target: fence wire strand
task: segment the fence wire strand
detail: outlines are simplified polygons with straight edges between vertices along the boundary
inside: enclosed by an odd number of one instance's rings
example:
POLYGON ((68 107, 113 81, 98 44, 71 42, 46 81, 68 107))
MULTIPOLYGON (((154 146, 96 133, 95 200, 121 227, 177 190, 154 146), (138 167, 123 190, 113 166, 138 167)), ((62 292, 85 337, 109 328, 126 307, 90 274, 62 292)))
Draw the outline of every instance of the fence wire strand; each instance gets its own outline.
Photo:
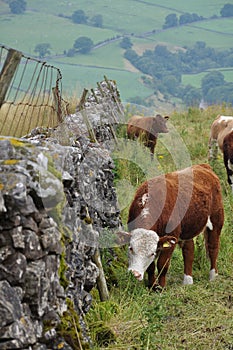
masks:
MULTIPOLYGON (((40 60, 22 54, 20 61, 14 72, 14 74, 9 85, 2 105, 0 105, 0 135, 20 137, 28 133, 34 128, 39 126, 48 127, 54 127, 58 125, 68 113, 67 109, 68 103, 62 97, 62 75, 59 69, 40 60)), ((3 69, 10 49, 4 46, 0 45, 0 84, 4 77, 3 69)))

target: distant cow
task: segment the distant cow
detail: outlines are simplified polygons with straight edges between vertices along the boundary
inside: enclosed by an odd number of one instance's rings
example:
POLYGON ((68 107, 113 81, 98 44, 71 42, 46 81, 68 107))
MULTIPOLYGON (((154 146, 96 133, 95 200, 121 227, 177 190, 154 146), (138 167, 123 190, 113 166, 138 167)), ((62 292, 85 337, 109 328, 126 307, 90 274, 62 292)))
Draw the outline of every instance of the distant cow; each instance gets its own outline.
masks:
POLYGON ((159 114, 152 117, 134 116, 129 119, 127 126, 127 134, 129 139, 139 138, 144 145, 150 149, 151 159, 155 158, 154 157, 154 150, 157 142, 158 134, 161 133, 167 133, 168 129, 166 124, 169 116, 164 117, 159 114))
POLYGON ((219 148, 223 153, 224 163, 226 170, 227 174, 228 182, 231 187, 233 192, 233 116, 223 116, 219 115, 214 121, 211 127, 210 133, 209 144, 209 161, 216 159, 217 153, 219 148))
POLYGON ((183 170, 161 175, 145 182, 140 186, 136 193, 129 210, 128 224, 129 232, 119 232, 121 243, 129 242, 129 269, 138 280, 142 280, 146 270, 148 274, 148 286, 153 289, 159 286, 164 287, 166 283, 166 276, 174 248, 178 242, 182 249, 184 264, 184 275, 183 284, 193 284, 192 270, 192 266, 194 258, 194 243, 193 238, 204 231, 206 249, 210 259, 210 271, 209 278, 213 281, 217 273, 217 268, 216 264, 219 248, 220 235, 224 220, 223 204, 219 179, 207 164, 203 164, 190 167, 183 170), (157 256, 158 285, 155 276, 155 263, 154 261, 157 256))
POLYGON ((214 121, 211 126, 210 132, 209 143, 209 160, 211 160, 216 159, 218 150, 219 148, 223 153, 223 141, 225 136, 233 130, 233 116, 228 116, 218 115, 216 119, 214 121))
POLYGON ((231 187, 233 193, 233 131, 231 131, 224 137, 223 142, 223 150, 224 164, 226 169, 228 182, 231 187))

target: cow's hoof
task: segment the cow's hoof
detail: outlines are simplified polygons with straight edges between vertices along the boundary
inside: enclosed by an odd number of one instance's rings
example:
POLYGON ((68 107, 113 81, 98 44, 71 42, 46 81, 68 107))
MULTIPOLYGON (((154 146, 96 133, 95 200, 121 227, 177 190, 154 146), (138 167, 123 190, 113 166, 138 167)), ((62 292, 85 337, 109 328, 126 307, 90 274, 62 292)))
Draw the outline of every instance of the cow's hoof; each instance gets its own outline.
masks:
POLYGON ((209 280, 212 281, 214 281, 218 275, 218 274, 215 269, 211 269, 213 270, 210 270, 209 276, 209 280))
POLYGON ((150 289, 150 290, 154 292, 161 293, 163 291, 163 287, 158 284, 156 284, 148 288, 150 289))
POLYGON ((193 284, 193 280, 192 276, 186 275, 185 273, 183 281, 183 285, 192 285, 193 284))

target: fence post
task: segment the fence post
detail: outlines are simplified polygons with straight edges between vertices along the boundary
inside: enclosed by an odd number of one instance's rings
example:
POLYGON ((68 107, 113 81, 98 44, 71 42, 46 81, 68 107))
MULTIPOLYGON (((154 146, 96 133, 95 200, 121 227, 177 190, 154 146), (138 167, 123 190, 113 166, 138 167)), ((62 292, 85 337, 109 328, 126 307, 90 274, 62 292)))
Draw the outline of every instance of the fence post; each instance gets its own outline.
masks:
POLYGON ((9 49, 8 54, 3 66, 2 70, 0 74, 0 109, 4 102, 5 98, 6 95, 12 79, 17 68, 20 62, 22 55, 22 53, 13 49, 9 49))
POLYGON ((61 101, 60 93, 58 87, 56 86, 57 87, 53 87, 52 90, 54 99, 55 109, 57 114, 58 122, 61 123, 62 123, 63 120, 62 119, 61 101))

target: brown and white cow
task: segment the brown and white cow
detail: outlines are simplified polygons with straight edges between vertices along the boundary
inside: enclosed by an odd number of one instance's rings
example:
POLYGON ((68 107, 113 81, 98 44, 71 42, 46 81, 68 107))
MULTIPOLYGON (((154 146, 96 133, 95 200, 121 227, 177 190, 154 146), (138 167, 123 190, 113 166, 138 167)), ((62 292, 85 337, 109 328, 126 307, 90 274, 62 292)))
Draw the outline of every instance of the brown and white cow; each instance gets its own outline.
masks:
POLYGON ((139 139, 144 145, 144 146, 150 148, 151 158, 152 160, 154 157, 154 150, 157 142, 158 134, 161 133, 167 133, 168 129, 166 124, 169 116, 162 117, 159 113, 155 116, 150 117, 144 116, 138 116, 136 115, 130 118, 127 124, 127 134, 129 139, 139 139))
POLYGON ((129 232, 124 232, 118 233, 123 243, 129 242, 129 269, 138 280, 142 280, 146 270, 148 274, 148 287, 153 288, 159 286, 164 287, 166 283, 166 277, 173 251, 177 243, 181 246, 184 262, 184 275, 183 284, 193 284, 192 269, 194 257, 194 242, 193 238, 204 231, 206 249, 210 260, 210 271, 209 278, 213 281, 217 273, 217 268, 216 264, 219 248, 220 235, 224 220, 224 215, 223 204, 219 179, 208 164, 202 164, 200 165, 195 165, 186 169, 158 176, 143 183, 137 190, 129 210, 128 223, 129 232), (155 259, 157 256, 158 284, 155 277, 155 259))
POLYGON ((227 178, 228 182, 231 187, 233 193, 233 131, 231 131, 224 137, 223 142, 223 153, 224 163, 226 170, 227 174, 227 178))
POLYGON ((210 132, 209 143, 209 160, 213 160, 216 159, 218 150, 219 148, 223 153, 223 141, 225 136, 233 130, 233 116, 228 116, 218 115, 216 119, 214 121, 211 126, 210 132))
POLYGON ((231 187, 233 192, 233 116, 225 116, 219 115, 214 121, 211 127, 210 133, 209 144, 209 161, 215 160, 217 156, 218 150, 219 148, 223 154, 225 168, 226 168, 228 182, 231 187))

